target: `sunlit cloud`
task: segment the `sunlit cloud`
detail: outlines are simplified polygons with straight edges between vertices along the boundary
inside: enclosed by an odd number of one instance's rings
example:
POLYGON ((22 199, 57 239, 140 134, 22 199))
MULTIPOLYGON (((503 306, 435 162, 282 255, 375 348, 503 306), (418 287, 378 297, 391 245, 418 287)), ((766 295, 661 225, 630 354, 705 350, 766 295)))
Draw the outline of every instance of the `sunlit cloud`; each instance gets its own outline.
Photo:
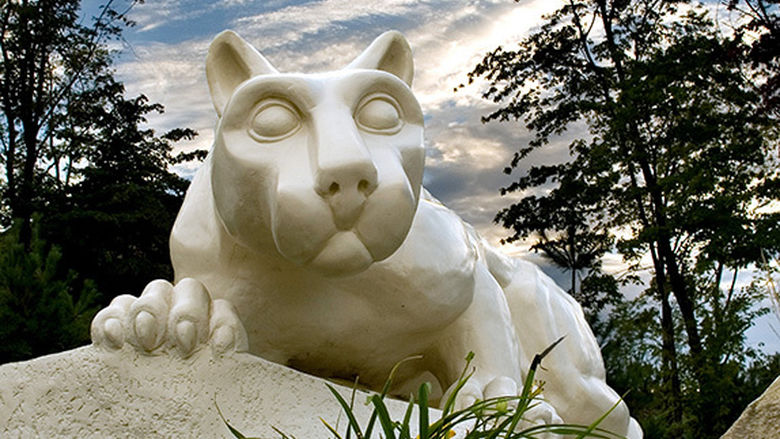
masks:
MULTIPOLYGON (((225 22, 224 27, 234 29, 260 50, 282 71, 309 72, 337 69, 347 64, 365 48, 372 38, 390 28, 401 29, 414 49, 416 75, 413 87, 427 117, 426 140, 429 149, 426 180, 433 192, 482 231, 488 231, 493 243, 506 233, 492 222, 493 215, 508 201, 499 195, 499 189, 510 181, 501 172, 517 148, 527 140, 527 133, 516 124, 480 124, 480 117, 495 107, 481 98, 479 85, 467 87, 456 93, 452 90, 467 79, 467 74, 486 52, 500 45, 512 45, 535 27, 540 15, 552 10, 559 2, 531 0, 516 4, 505 1, 443 1, 420 2, 408 0, 354 2, 346 0, 332 0, 294 4, 287 2, 265 2, 260 8, 257 1, 224 0, 188 10, 181 0, 165 0, 144 5, 134 11, 140 34, 171 19, 177 21, 204 15, 215 8, 241 8, 243 13, 225 22)), ((153 41, 134 46, 118 67, 118 73, 127 84, 129 94, 145 93, 152 101, 164 103, 166 114, 150 116, 149 124, 160 131, 182 126, 194 128, 201 134, 193 141, 178 145, 179 150, 209 147, 213 140, 214 113, 208 93, 203 65, 212 35, 203 35, 183 42, 153 41)), ((555 153, 565 155, 565 147, 555 153)))

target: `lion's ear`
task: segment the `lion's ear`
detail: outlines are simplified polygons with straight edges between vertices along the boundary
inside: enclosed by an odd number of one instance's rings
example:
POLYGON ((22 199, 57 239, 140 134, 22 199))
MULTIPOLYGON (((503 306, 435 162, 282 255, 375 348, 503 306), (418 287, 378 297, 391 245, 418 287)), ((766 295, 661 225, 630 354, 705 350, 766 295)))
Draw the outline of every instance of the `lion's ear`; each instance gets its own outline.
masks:
POLYGON ((411 87, 414 72, 413 61, 411 49, 407 41, 402 34, 396 31, 388 31, 376 38, 366 50, 347 66, 348 69, 372 69, 385 71, 398 77, 411 87))
POLYGON ((207 79, 213 103, 218 115, 221 116, 229 99, 238 85, 246 80, 258 75, 279 73, 276 69, 254 48, 233 31, 226 30, 220 33, 211 43, 206 60, 206 69, 207 79))

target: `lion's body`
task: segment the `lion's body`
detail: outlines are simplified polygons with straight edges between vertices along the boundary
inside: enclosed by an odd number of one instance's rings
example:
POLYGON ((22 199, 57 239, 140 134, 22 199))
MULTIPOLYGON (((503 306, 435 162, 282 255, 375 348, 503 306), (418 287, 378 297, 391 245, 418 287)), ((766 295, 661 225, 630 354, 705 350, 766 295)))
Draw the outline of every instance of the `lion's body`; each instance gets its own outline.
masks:
POLYGON ((540 352, 563 335, 567 339, 545 359, 545 371, 539 371, 539 378, 546 382, 546 396, 566 422, 592 423, 594 413, 605 413, 618 398, 606 385, 600 351, 577 303, 532 263, 505 256, 484 241, 454 213, 424 191, 410 230, 401 247, 390 257, 357 274, 344 277, 329 277, 289 262, 275 254, 250 250, 232 240, 217 217, 213 201, 208 199, 211 168, 207 162, 195 177, 171 237, 172 254, 177 280, 190 277, 202 281, 215 298, 227 299, 235 305, 249 336, 249 351, 265 358, 322 376, 348 378, 359 375, 362 383, 379 389, 397 361, 421 353, 425 360, 406 364, 401 377, 414 379, 429 371, 446 388, 462 369, 464 337, 482 344, 470 345, 481 365, 491 355, 490 366, 521 380, 534 354, 540 352), (467 312, 479 295, 477 304, 490 309, 467 312), (496 368, 498 361, 510 363, 496 368))
POLYGON ((118 349, 126 341, 148 352, 174 345, 184 357, 208 340, 217 351, 248 348, 254 354, 319 375, 351 378, 358 374, 362 383, 379 389, 393 366, 409 356, 421 354, 424 359, 404 364, 400 378, 409 384, 421 376, 434 377, 445 391, 458 380, 468 352, 473 350, 475 372, 458 397, 460 403, 493 396, 516 395, 532 357, 564 335, 566 339, 548 355, 541 375, 549 405, 541 404, 534 417, 543 422, 563 421, 588 424, 618 404, 602 426, 635 439, 642 434, 617 395, 606 385, 600 351, 577 303, 531 263, 503 255, 480 238, 474 229, 422 189, 424 150, 422 109, 409 88, 413 72, 410 47, 399 33, 384 33, 345 70, 316 74, 280 74, 256 50, 232 32, 224 32, 213 41, 207 60, 207 74, 218 121, 213 149, 192 182, 170 237, 176 285, 161 281, 151 282, 140 298, 122 295, 96 317, 92 327, 95 343, 118 349))

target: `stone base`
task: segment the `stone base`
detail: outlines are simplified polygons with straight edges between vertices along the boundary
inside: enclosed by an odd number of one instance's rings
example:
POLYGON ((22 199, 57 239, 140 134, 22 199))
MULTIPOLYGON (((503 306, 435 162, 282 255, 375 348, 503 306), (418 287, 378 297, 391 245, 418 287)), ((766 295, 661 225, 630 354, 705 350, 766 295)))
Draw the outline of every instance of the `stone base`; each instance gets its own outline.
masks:
POLYGON ((778 377, 759 398, 752 402, 744 411, 737 420, 721 438, 722 439, 763 438, 775 438, 780 437, 780 377, 778 377))
MULTIPOLYGON (((249 354, 235 354, 214 358, 207 348, 185 360, 169 356, 144 356, 126 348, 124 352, 108 353, 89 346, 28 361, 0 365, 0 438, 65 437, 159 438, 166 437, 220 438, 233 437, 219 416, 217 405, 231 425, 247 436, 279 439, 279 435, 272 427, 298 439, 308 439, 332 437, 320 419, 344 432, 346 420, 335 398, 326 387, 326 381, 267 361, 249 354)), ((357 392, 355 399, 356 412, 363 427, 372 410, 365 404, 367 393, 357 392)), ((407 404, 391 399, 388 404, 394 419, 402 419, 407 404)), ((334 385, 348 401, 351 391, 348 387, 334 385)), ((432 410, 431 418, 435 419, 439 413, 432 410)))

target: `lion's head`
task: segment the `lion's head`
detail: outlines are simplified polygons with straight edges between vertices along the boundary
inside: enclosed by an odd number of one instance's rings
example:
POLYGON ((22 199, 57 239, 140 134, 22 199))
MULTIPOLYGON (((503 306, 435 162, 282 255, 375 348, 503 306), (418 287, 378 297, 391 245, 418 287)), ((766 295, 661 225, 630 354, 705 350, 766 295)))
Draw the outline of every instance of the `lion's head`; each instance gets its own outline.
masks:
POLYGON ((241 244, 258 251, 275 251, 288 260, 329 275, 355 274, 390 256, 402 244, 412 223, 419 199, 424 161, 422 111, 410 89, 413 72, 411 52, 407 41, 398 32, 388 32, 380 36, 357 58, 343 70, 318 74, 281 74, 255 49, 233 32, 225 31, 211 45, 207 59, 207 74, 213 102, 219 117, 213 153, 211 181, 218 213, 229 234, 241 244))

